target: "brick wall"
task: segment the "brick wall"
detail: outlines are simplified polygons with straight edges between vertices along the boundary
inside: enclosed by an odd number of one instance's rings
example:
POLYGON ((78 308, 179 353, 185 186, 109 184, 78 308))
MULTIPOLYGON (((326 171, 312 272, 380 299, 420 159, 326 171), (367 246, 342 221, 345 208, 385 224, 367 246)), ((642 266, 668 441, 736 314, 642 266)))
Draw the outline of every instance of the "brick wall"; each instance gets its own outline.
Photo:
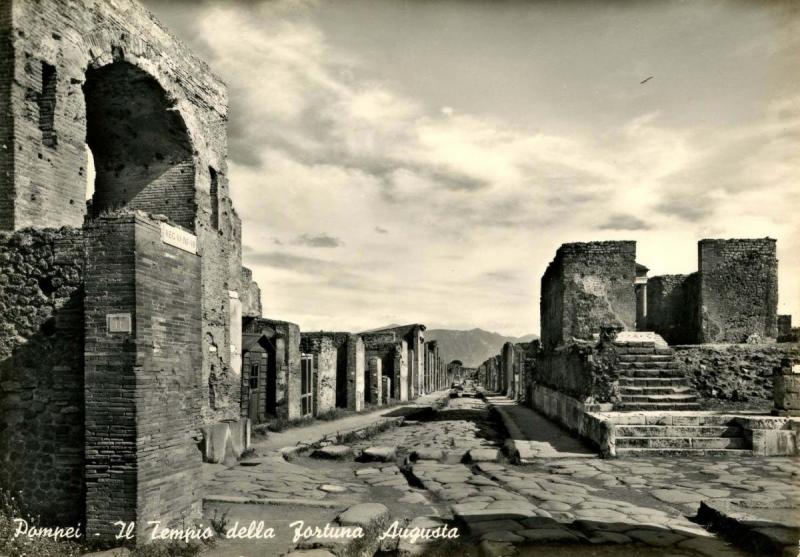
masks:
POLYGON ((776 242, 773 238, 760 239, 700 240, 698 247, 700 282, 700 321, 699 342, 745 342, 752 334, 762 338, 775 338, 777 334, 777 304, 778 296, 776 242))
POLYGON ((22 502, 49 524, 76 524, 83 520, 84 411, 83 378, 83 295, 82 279, 84 262, 82 230, 62 228, 0 233, 0 486, 23 493, 22 502))
POLYGON ((612 241, 563 244, 557 251, 554 259, 549 265, 542 279, 540 311, 542 343, 548 347, 556 346, 572 337, 586 339, 598 332, 601 326, 612 324, 620 325, 631 331, 635 328, 636 304, 634 288, 636 243, 632 241, 612 241))
POLYGON ((99 218, 87 230, 85 337, 86 471, 86 533, 107 538, 114 534, 113 520, 137 520, 137 536, 145 532, 147 520, 161 520, 166 524, 179 524, 185 516, 197 516, 200 510, 199 482, 202 459, 195 440, 203 402, 201 368, 201 313, 200 257, 161 242, 160 224, 137 213, 99 218), (107 318, 109 314, 130 314, 131 332, 111 332, 107 318))
POLYGON ((163 215, 195 233, 201 250, 204 403, 201 415, 206 423, 238 418, 240 411, 240 361, 231 325, 236 313, 231 293, 241 289, 241 226, 230 199, 226 158, 227 93, 224 84, 197 58, 134 0, 99 2, 87 0, 12 0, 0 3, 0 49, 10 50, 0 57, 0 98, 7 97, 0 119, 0 135, 7 150, 0 149, 0 176, 4 176, 0 196, 0 227, 15 230, 29 226, 80 226, 86 214, 87 170, 87 132, 97 154, 98 209, 123 203, 163 215), (43 126, 42 109, 52 112, 52 125, 43 126), (109 128, 102 121, 121 124, 109 128))

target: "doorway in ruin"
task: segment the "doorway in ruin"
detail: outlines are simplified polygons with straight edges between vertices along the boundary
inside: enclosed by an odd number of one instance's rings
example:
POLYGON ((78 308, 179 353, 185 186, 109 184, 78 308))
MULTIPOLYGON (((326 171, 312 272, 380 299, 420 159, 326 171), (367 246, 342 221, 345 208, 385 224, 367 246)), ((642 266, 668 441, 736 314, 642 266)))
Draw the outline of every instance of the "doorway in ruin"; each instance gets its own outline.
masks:
POLYGON ((301 390, 300 397, 301 417, 311 416, 313 413, 313 356, 309 354, 301 354, 301 390))
POLYGON ((186 125, 174 102, 152 76, 128 62, 117 61, 108 65, 87 70, 83 90, 86 107, 86 143, 90 152, 87 157, 93 163, 94 171, 93 184, 87 184, 87 190, 92 192, 89 213, 92 218, 120 208, 138 209, 149 213, 166 215, 171 222, 194 232, 195 210, 195 167, 192 144, 186 125))
POLYGON ((246 409, 247 415, 253 423, 261 423, 277 417, 277 381, 276 350, 272 342, 267 337, 263 336, 245 349, 242 355, 242 372, 243 392, 247 392, 247 402, 246 409))

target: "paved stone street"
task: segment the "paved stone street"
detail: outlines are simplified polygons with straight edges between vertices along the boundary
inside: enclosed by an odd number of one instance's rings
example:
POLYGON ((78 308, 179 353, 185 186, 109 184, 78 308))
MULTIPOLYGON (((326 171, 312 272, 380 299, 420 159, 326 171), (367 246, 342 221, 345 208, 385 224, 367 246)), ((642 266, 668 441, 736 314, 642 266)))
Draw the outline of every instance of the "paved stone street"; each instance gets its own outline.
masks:
MULTIPOLYGON (((789 506, 800 499, 796 462, 791 458, 731 459, 705 457, 601 459, 580 442, 530 410, 496 398, 459 397, 448 400, 438 411, 434 405, 413 408, 402 424, 366 438, 339 445, 329 441, 316 449, 283 454, 269 442, 257 457, 233 467, 213 470, 205 514, 227 512, 227 522, 261 520, 278 531, 287 529, 288 522, 301 519, 324 526, 345 509, 362 502, 383 503, 392 519, 418 525, 423 521, 442 521, 460 528, 458 544, 386 543, 381 548, 390 554, 569 555, 610 555, 736 556, 745 554, 692 520, 702 501, 745 500, 751 503, 789 506), (511 464, 501 449, 509 438, 536 434, 536 423, 542 438, 530 440, 540 452, 528 465, 511 464)), ((286 533, 262 544, 222 541, 210 555, 261 555, 265 551, 287 553, 295 545, 286 533)))

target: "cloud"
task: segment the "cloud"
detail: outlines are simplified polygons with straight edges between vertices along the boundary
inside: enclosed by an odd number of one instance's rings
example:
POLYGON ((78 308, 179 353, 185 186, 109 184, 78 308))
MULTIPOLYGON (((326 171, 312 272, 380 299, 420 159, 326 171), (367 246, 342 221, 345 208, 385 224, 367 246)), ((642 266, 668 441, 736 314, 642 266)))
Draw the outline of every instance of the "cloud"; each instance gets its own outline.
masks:
MULTIPOLYGON (((231 195, 242 219, 245 245, 275 247, 275 251, 244 250, 246 264, 253 266, 267 306, 309 327, 363 329, 393 321, 441 321, 443 317, 488 328, 517 326, 516 333, 537 329, 539 278, 560 242, 634 237, 656 273, 692 271, 695 240, 708 236, 776 236, 780 245, 796 245, 792 208, 799 199, 800 100, 790 80, 798 17, 774 17, 774 7, 744 8, 728 3, 704 6, 681 3, 615 5, 611 11, 627 16, 608 20, 608 8, 574 10, 562 4, 511 3, 500 11, 481 3, 410 3, 339 3, 280 1, 183 4, 173 12, 182 22, 177 29, 229 84, 229 138, 231 195), (608 29, 566 45, 561 30, 566 21, 579 27, 608 29), (724 22, 716 36, 695 32, 711 22, 724 22), (642 76, 657 75, 657 79, 639 87, 642 76), (636 15, 637 26, 621 24, 636 15)), ((781 272, 800 276, 800 262, 781 257, 781 272)), ((797 292, 786 294, 782 275, 781 300, 797 306, 797 292)))
POLYGON ((601 230, 648 230, 652 228, 647 222, 633 215, 617 213, 611 216, 603 223, 596 227, 601 230))
POLYGON ((341 246, 342 242, 337 238, 324 234, 315 235, 303 234, 295 239, 293 242, 296 245, 301 245, 316 248, 333 248, 341 246))

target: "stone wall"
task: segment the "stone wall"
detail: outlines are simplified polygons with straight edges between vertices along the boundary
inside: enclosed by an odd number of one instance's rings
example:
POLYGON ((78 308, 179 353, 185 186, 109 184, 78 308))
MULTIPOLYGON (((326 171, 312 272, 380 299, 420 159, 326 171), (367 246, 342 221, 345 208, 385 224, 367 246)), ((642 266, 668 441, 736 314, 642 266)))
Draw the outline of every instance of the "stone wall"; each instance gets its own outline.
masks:
POLYGON ((84 253, 82 230, 62 228, 0 233, 0 456, 0 487, 23 492, 22 501, 48 524, 75 524, 83 520, 84 410, 83 375, 83 285, 84 253))
POLYGON ((315 375, 314 410, 316 414, 330 411, 337 407, 347 407, 347 353, 348 333, 301 333, 301 352, 305 354, 312 354, 315 375))
POLYGON ((251 270, 245 267, 241 267, 241 289, 239 293, 242 305, 242 313, 243 317, 262 317, 261 291, 258 285, 253 279, 251 270))
POLYGON ((680 371, 689 378, 691 384, 700 396, 709 401, 722 401, 745 402, 753 406, 767 409, 771 407, 773 398, 772 381, 773 370, 780 365, 782 358, 790 357, 800 363, 800 346, 794 343, 756 345, 752 344, 685 345, 673 346, 680 371))
POLYGON ((201 271, 200 256, 162 242, 160 223, 139 214, 100 217, 86 230, 87 244, 85 316, 86 518, 87 535, 109 538, 119 530, 112 523, 117 520, 136 520, 138 536, 145 532, 148 520, 160 520, 166 525, 177 525, 188 516, 199 516, 202 456, 197 446, 203 400, 201 366, 201 271))
POLYGON ((694 343, 698 336, 698 328, 697 317, 699 276, 697 272, 689 275, 666 275, 650 277, 647 283, 647 325, 646 330, 656 332, 670 344, 694 343))
MULTIPOLYGON (((400 341, 399 335, 393 331, 380 331, 369 333, 362 333, 361 336, 364 342, 366 361, 369 362, 375 357, 380 361, 381 377, 385 376, 390 378, 394 387, 399 381, 399 369, 395 369, 395 357, 400 341)), ((364 392, 370 393, 374 393, 377 385, 373 384, 372 376, 368 375, 368 384, 364 392)), ((375 403, 374 399, 370 395, 370 402, 375 403)), ((394 397, 394 393, 388 393, 388 396, 394 397)))
POLYGON ((700 289, 699 342, 705 343, 724 342, 745 342, 754 335, 760 339, 777 338, 777 304, 778 296, 776 240, 766 238, 762 239, 700 240, 698 247, 700 289))
POLYGON ((541 314, 541 341, 546 348, 554 347, 572 338, 588 339, 598 332, 601 326, 618 325, 628 330, 635 330, 636 304, 634 289, 636 244, 632 241, 611 241, 607 242, 572 243, 564 244, 557 250, 555 257, 542 277, 540 310, 541 314))

